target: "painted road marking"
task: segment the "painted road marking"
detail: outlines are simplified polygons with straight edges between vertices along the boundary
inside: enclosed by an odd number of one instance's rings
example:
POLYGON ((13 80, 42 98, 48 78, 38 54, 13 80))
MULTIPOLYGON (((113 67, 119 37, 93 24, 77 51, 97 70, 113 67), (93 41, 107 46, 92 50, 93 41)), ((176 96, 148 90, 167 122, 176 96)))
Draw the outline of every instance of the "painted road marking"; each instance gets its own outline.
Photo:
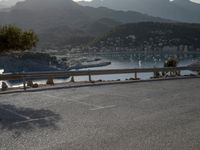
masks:
POLYGON ((63 98, 55 96, 44 94, 42 95, 52 98, 61 99, 65 101, 72 102, 73 102, 84 105, 89 106, 90 106, 94 107, 99 108, 103 106, 100 106, 88 103, 79 101, 77 100, 67 99, 67 100, 63 98))
POLYGON ((92 111, 104 109, 107 109, 117 107, 114 105, 108 105, 110 106, 106 106, 97 108, 89 109, 92 111))
POLYGON ((17 125, 31 122, 43 120, 46 120, 54 118, 56 116, 50 116, 48 117, 39 118, 24 120, 26 121, 21 121, 13 123, 13 125, 17 125))
POLYGON ((30 117, 23 115, 11 110, 0 107, 0 109, 1 109, 5 111, 10 112, 10 113, 22 118, 26 119, 26 120, 30 119, 30 117))
MULTIPOLYGON (((65 98, 62 98, 55 96, 44 94, 43 94, 44 96, 52 98, 61 99, 65 101, 66 101, 79 104, 87 106, 91 106, 95 108, 90 109, 88 110, 94 111, 99 110, 113 108, 117 106, 113 105, 103 106, 87 103, 88 102, 82 102, 78 100, 74 100, 70 99, 66 100, 65 98)), ((10 113, 22 118, 26 120, 22 121, 21 121, 13 123, 13 125, 17 125, 31 122, 43 120, 49 119, 54 117, 54 116, 39 118, 31 119, 29 116, 23 115, 14 111, 4 108, 0 107, 0 109, 1 109, 5 111, 10 112, 10 113)))
POLYGON ((55 96, 44 94, 42 95, 53 98, 60 99, 65 100, 63 101, 73 102, 84 105, 89 106, 95 107, 89 110, 97 110, 109 108, 115 107, 115 105, 104 106, 100 106, 98 105, 92 104, 85 102, 83 102, 76 100, 69 99, 67 100, 63 98, 55 96))

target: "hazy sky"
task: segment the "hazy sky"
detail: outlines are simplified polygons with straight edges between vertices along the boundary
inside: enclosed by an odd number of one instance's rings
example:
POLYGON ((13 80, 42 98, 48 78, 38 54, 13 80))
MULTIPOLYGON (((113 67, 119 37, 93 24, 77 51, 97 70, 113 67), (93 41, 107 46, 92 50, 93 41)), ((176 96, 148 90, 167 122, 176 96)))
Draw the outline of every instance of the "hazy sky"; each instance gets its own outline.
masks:
POLYGON ((200 3, 200 0, 190 0, 194 2, 200 3))
MULTIPOLYGON (((190 0, 194 2, 200 3, 200 0, 190 0)), ((73 0, 76 1, 83 1, 81 0, 73 0)), ((86 1, 93 1, 91 0, 83 0, 86 1)))

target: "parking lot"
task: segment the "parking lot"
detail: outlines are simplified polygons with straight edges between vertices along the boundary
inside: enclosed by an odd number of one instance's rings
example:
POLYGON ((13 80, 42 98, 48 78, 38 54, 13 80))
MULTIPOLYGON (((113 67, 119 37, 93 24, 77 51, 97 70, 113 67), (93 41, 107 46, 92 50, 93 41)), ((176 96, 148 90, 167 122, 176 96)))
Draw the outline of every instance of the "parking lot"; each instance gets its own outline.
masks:
POLYGON ((200 150, 200 79, 186 79, 182 80, 164 81, 152 82, 111 85, 88 87, 32 92, 16 93, 4 95, 0 95, 0 150, 79 150, 156 150, 200 150))

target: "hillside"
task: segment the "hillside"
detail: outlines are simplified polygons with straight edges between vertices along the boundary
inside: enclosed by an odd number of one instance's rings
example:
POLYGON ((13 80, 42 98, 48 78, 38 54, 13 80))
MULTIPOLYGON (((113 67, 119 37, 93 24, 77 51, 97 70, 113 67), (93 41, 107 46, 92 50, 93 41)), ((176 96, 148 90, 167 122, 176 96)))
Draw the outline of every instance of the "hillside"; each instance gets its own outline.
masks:
POLYGON ((103 36, 99 38, 98 38, 91 44, 100 48, 111 48, 115 47, 132 48, 136 48, 140 47, 144 50, 146 48, 149 50, 161 49, 165 47, 176 47, 187 46, 189 51, 189 49, 191 49, 195 50, 200 48, 200 25, 198 24, 191 24, 171 23, 156 23, 148 22, 144 23, 135 23, 122 25, 112 30, 103 36))
MULTIPOLYGON (((49 44, 53 45, 52 41, 62 41, 59 43, 68 44, 72 39, 88 37, 92 38, 104 33, 108 31, 113 27, 120 24, 133 22, 150 21, 166 22, 167 20, 142 14, 137 12, 131 11, 114 11, 114 10, 102 7, 98 8, 86 7, 81 6, 71 0, 27 0, 23 2, 19 2, 8 12, 0 12, 0 24, 15 24, 20 27, 27 29, 32 29, 38 33, 41 38, 40 45, 46 43, 45 46, 49 44)), ((75 42, 80 44, 83 42, 75 42)))
POLYGON ((176 0, 172 1, 168 0, 94 0, 90 2, 82 1, 78 3, 84 6, 101 7, 107 7, 112 9, 121 10, 129 10, 136 11, 154 16, 156 16, 168 19, 180 21, 184 22, 188 22, 195 23, 193 22, 200 23, 200 4, 194 3, 189 0, 176 0))

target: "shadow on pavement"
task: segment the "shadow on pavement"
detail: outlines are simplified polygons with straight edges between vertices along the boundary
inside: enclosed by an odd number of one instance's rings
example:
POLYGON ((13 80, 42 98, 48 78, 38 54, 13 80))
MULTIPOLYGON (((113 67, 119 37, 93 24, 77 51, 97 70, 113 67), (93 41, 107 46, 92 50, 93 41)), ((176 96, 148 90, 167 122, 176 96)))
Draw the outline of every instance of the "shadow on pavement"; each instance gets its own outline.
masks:
POLYGON ((1 104, 0 102, 0 129, 3 130, 9 130, 22 131, 26 130, 27 131, 31 131, 38 128, 47 128, 58 129, 57 125, 55 124, 61 119, 60 115, 55 113, 50 110, 41 109, 37 110, 32 108, 18 107, 14 106, 16 105, 5 104, 1 104))

